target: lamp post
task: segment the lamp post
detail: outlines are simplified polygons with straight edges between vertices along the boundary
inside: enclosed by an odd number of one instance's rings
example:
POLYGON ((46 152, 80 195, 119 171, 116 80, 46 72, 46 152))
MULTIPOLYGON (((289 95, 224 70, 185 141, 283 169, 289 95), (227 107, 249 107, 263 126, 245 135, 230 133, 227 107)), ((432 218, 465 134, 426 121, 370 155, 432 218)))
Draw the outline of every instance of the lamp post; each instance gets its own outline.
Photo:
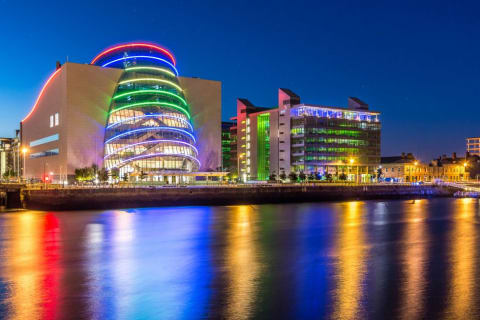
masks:
POLYGON ((28 148, 24 147, 22 148, 23 158, 23 166, 22 177, 25 181, 26 179, 26 155, 28 152, 28 148))
POLYGON ((466 181, 467 173, 466 169, 468 165, 468 163, 466 160, 463 164, 464 168, 464 179, 462 180, 466 181))

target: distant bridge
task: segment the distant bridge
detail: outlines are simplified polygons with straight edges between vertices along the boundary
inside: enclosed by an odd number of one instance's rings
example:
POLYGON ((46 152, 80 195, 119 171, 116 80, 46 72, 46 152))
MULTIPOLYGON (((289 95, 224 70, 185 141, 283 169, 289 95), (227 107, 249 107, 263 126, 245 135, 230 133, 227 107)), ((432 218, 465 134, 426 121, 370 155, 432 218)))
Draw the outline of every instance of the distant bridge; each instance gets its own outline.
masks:
POLYGON ((469 197, 480 198, 480 185, 476 184, 461 183, 447 182, 443 182, 442 185, 454 188, 458 190, 454 195, 456 196, 465 197, 469 197))

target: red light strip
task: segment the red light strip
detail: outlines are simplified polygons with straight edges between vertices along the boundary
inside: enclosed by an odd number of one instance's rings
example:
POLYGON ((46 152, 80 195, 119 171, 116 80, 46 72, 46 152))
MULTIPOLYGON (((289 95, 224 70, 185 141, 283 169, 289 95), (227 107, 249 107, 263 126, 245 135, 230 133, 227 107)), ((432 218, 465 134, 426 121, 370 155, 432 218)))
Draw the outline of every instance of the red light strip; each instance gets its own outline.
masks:
POLYGON ((44 92, 48 86, 50 82, 51 82, 61 69, 62 68, 59 68, 52 74, 50 76, 47 81, 46 81, 39 94, 31 110, 27 115, 21 122, 23 122, 28 119, 35 110, 39 102, 39 101, 43 95, 44 92))
POLYGON ((172 54, 167 50, 159 46, 151 44, 145 43, 129 43, 127 44, 119 45, 105 50, 99 54, 92 60, 90 64, 93 64, 103 56, 113 51, 128 47, 146 47, 154 49, 159 51, 165 54, 169 57, 170 57, 174 65, 176 65, 176 61, 172 54))

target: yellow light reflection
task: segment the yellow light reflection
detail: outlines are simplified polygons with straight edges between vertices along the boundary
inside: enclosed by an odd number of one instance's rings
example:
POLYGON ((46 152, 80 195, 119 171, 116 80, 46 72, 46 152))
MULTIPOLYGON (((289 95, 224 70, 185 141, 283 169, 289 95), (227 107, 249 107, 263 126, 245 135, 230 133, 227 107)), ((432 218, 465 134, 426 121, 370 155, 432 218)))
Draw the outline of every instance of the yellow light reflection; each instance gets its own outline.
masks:
POLYGON ((12 225, 5 230, 10 233, 8 236, 9 242, 6 248, 6 270, 8 277, 12 282, 10 287, 11 293, 10 297, 7 302, 11 308, 11 319, 39 319, 41 316, 41 303, 42 287, 41 282, 42 274, 38 271, 38 267, 43 262, 41 250, 43 225, 43 216, 32 212, 17 213, 15 217, 11 219, 12 225))
POLYGON ((334 298, 334 319, 352 319, 357 318, 360 307, 360 300, 362 296, 362 282, 364 278, 366 266, 366 253, 364 228, 363 221, 364 215, 362 202, 353 201, 347 203, 344 212, 340 213, 339 229, 336 244, 336 252, 338 256, 338 261, 336 271, 336 288, 334 298))
POLYGON ((229 295, 227 299, 227 319, 249 319, 251 313, 252 305, 255 299, 255 294, 257 287, 256 283, 260 269, 255 241, 254 237, 255 233, 253 221, 254 212, 250 206, 245 205, 234 207, 230 215, 228 238, 227 259, 227 264, 229 267, 229 295))
POLYGON ((405 244, 402 257, 405 273, 405 283, 402 287, 402 310, 401 319, 418 319, 420 315, 423 305, 423 296, 425 289, 425 281, 426 263, 428 240, 428 235, 425 222, 427 211, 427 200, 417 200, 412 203, 406 203, 404 208, 407 221, 403 244, 405 244))
POLYGON ((454 319, 465 319, 469 318, 471 309, 473 309, 474 287, 476 282, 475 271, 476 245, 475 247, 476 237, 475 223, 474 219, 477 206, 477 200, 469 199, 458 199, 454 204, 453 212, 455 216, 453 229, 450 236, 450 249, 449 260, 451 268, 451 282, 449 286, 449 293, 447 315, 454 319))

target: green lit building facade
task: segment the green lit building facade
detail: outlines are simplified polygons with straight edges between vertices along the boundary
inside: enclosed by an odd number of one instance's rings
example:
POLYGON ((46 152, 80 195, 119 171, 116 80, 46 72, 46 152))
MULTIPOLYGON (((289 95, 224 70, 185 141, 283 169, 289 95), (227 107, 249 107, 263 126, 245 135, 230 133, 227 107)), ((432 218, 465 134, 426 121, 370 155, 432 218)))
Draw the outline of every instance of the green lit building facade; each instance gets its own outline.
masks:
POLYGON ((287 175, 291 172, 322 175, 331 174, 335 176, 345 173, 351 179, 367 181, 373 178, 380 163, 380 138, 381 126, 378 112, 370 111, 368 105, 357 98, 348 98, 348 107, 332 107, 319 105, 301 104, 299 96, 287 89, 279 89, 279 107, 267 109, 254 106, 247 99, 237 99, 237 117, 231 118, 237 121, 236 133, 238 158, 231 157, 230 161, 236 160, 238 167, 236 171, 242 180, 267 180, 271 174, 278 176, 283 173, 287 175))
POLYGON ((222 159, 222 171, 230 171, 232 172, 236 170, 234 168, 235 164, 231 161, 232 157, 232 149, 236 146, 236 142, 234 139, 235 135, 232 133, 232 129, 236 124, 233 122, 221 122, 221 137, 222 159))

